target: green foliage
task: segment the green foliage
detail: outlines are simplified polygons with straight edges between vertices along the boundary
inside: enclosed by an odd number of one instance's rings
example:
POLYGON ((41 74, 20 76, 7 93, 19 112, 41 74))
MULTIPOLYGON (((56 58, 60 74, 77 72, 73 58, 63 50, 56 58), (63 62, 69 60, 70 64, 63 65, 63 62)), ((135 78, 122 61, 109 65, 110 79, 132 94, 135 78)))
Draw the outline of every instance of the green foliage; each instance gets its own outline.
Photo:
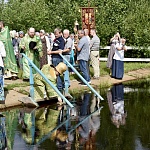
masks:
MULTIPOLYGON (((21 30, 26 31, 30 27, 35 27, 36 30, 44 29, 48 32, 53 32, 54 28, 59 27, 63 29, 68 28, 72 33, 75 20, 77 19, 80 24, 81 29, 81 20, 80 7, 88 7, 88 0, 43 0, 9 0, 8 4, 1 0, 0 2, 0 18, 6 22, 10 29, 14 29, 18 31, 21 30)), ((148 47, 150 42, 150 1, 146 0, 125 0, 127 1, 121 0, 90 0, 90 6, 96 7, 96 26, 98 33, 99 38, 100 37, 101 41, 101 45, 104 46, 109 45, 110 38, 117 32, 120 32, 121 36, 127 38, 127 45, 141 46, 148 47)), ((149 57, 150 53, 147 49, 143 50, 139 49, 134 57, 149 57)))
POLYGON ((23 1, 17 0, 12 0, 8 2, 10 3, 5 4, 1 17, 2 21, 3 19, 9 27, 11 29, 18 30, 16 31, 22 30, 26 31, 29 27, 34 27, 38 32, 40 29, 44 29, 48 32, 53 32, 54 28, 59 27, 64 29, 65 28, 72 30, 73 25, 76 18, 80 19, 75 15, 80 15, 77 8, 76 4, 69 3, 69 0, 65 0, 61 1, 58 0, 46 2, 41 0, 21 0, 23 1))
POLYGON ((43 28, 47 28, 49 24, 47 20, 49 19, 49 16, 48 7, 44 2, 40 0, 34 1, 25 0, 21 2, 19 1, 21 0, 17 0, 13 1, 13 0, 6 4, 6 5, 2 15, 4 20, 10 28, 11 29, 19 30, 23 30, 26 31, 29 27, 33 27, 32 26, 36 28, 36 30, 39 30, 43 28))

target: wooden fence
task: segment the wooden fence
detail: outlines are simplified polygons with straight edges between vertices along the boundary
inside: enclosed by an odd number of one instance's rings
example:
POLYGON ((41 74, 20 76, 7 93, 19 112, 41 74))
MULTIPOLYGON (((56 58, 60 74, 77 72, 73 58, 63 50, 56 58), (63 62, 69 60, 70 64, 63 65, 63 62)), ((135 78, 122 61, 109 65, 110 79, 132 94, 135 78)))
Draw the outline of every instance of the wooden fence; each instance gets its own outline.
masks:
MULTIPOLYGON (((124 61, 129 62, 150 62, 150 58, 124 58, 124 61)), ((127 50, 135 50, 139 48, 137 47, 135 47, 127 46, 127 50)), ((107 46, 105 47, 102 48, 101 46, 100 50, 109 50, 110 48, 110 46, 107 46)), ((101 61, 107 61, 107 58, 101 57, 98 59, 101 61)), ((148 47, 148 50, 150 50, 150 47, 148 47)), ((142 49, 142 48, 141 47, 141 49, 142 49)))

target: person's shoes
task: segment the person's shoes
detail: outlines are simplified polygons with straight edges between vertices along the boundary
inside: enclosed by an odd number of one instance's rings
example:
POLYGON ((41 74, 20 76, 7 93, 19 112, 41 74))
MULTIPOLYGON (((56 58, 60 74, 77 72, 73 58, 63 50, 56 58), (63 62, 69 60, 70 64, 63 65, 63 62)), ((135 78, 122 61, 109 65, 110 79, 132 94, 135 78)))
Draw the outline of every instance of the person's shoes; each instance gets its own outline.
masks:
POLYGON ((73 99, 73 98, 69 93, 65 93, 64 96, 69 99, 73 99))
POLYGON ((88 81, 89 84, 91 84, 91 81, 88 81))
POLYGON ((96 77, 94 75, 92 79, 99 80, 100 77, 96 77))
MULTIPOLYGON (((0 104, 5 104, 5 100, 0 100, 0 104)), ((3 97, 3 99, 4 99, 4 98, 3 97)))
POLYGON ((59 102, 58 100, 57 105, 63 105, 64 103, 60 101, 59 102))
POLYGON ((83 83, 79 84, 82 86, 85 86, 86 88, 87 85, 83 83))
POLYGON ((29 79, 25 78, 22 80, 25 82, 29 82, 29 79))
MULTIPOLYGON (((78 83, 80 84, 86 84, 82 82, 82 81, 80 82, 78 83)), ((91 84, 91 80, 86 82, 90 83, 88 84, 91 84)))
POLYGON ((74 72, 70 72, 71 75, 76 74, 74 72))
POLYGON ((2 114, 0 114, 0 117, 6 117, 2 114))
POLYGON ((11 80, 12 79, 13 80, 17 80, 17 77, 16 76, 12 76, 11 80))

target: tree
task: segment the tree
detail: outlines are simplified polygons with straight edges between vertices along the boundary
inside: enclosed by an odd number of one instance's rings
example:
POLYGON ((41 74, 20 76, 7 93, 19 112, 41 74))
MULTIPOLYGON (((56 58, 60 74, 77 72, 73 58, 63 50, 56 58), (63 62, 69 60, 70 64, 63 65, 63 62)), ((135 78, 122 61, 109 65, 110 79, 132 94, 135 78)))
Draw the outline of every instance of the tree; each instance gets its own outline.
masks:
MULTIPOLYGON (((73 32, 73 28, 75 20, 77 19, 79 23, 81 29, 81 15, 79 11, 81 7, 88 6, 88 0, 44 0, 46 1, 40 0, 9 0, 9 2, 4 4, 4 1, 0 1, 0 12, 1 10, 0 18, 6 22, 10 29, 14 29, 18 31, 22 30, 26 31, 30 26, 35 27, 37 31, 41 29, 44 29, 49 32, 54 30, 54 28, 59 27, 63 29, 67 28, 73 32)), ((94 1, 96 0, 90 0, 90 6, 94 6, 97 7, 96 12, 96 28, 98 32, 98 36, 100 37, 101 41, 101 45, 105 46, 109 44, 110 39, 116 32, 120 32, 121 36, 127 38, 127 45, 144 46, 149 46, 150 40, 150 8, 149 10, 150 5, 150 1, 146 0, 125 0, 127 1, 121 0, 100 0, 94 1)), ((142 54, 147 55, 145 52, 142 54)))

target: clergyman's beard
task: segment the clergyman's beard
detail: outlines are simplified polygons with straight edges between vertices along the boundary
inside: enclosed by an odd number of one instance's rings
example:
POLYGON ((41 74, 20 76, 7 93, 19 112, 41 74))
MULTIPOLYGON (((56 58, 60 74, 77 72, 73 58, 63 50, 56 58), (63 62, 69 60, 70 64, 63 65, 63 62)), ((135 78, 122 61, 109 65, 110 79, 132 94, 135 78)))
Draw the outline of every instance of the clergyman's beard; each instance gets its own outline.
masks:
POLYGON ((33 35, 28 35, 32 38, 35 36, 33 35))

